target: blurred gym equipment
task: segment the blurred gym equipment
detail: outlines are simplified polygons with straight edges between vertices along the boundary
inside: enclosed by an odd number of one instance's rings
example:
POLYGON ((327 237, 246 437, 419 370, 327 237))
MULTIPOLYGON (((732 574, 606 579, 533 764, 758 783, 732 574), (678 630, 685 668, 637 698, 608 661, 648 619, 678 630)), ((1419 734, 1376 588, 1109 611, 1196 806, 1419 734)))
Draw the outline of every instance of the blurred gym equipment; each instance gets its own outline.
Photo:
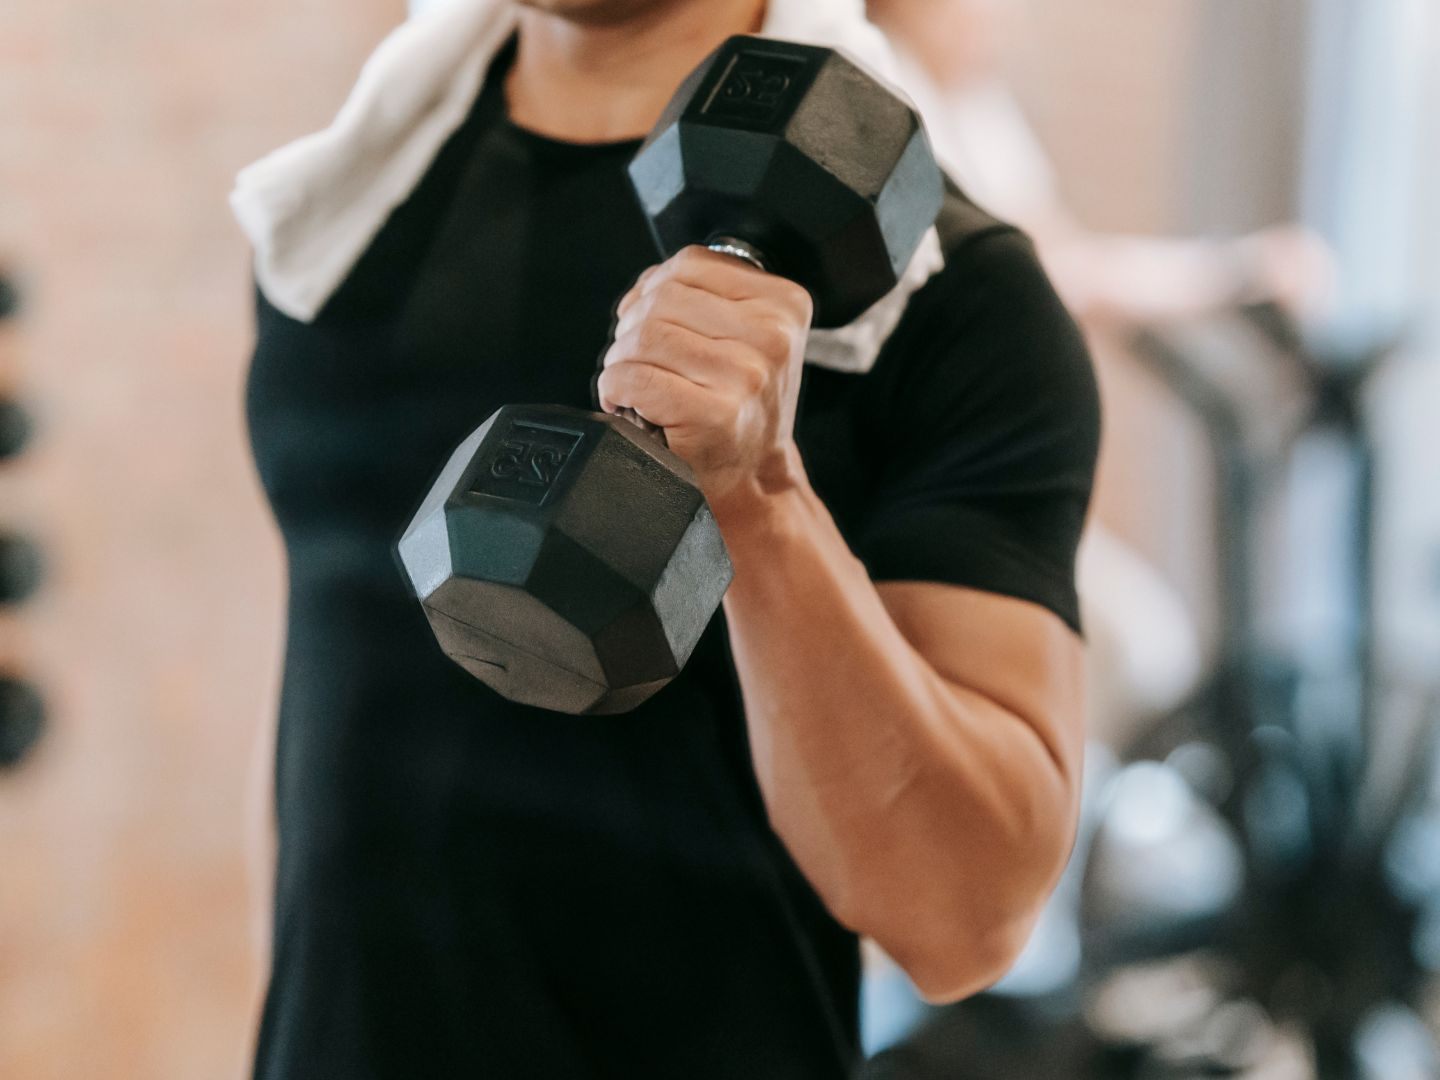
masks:
POLYGON ((0 322, 15 315, 20 306, 20 296, 19 289, 11 278, 0 271, 0 322))
POLYGON ((0 676, 0 770, 12 769, 22 764, 42 737, 45 728, 46 714, 44 702, 37 690, 25 682, 9 676, 0 676))
MULTIPOLYGON (((984 1080, 1022 1076, 1028 1080, 1300 1076, 1326 1080, 1418 1080, 1440 1076, 1440 1044, 1425 1018, 1440 976, 1440 688, 1394 683, 1375 651, 1372 538, 1377 470, 1364 403, 1365 392, 1400 342, 1388 333, 1358 348, 1307 341, 1274 307, 1258 306, 1224 319, 1140 335, 1139 354, 1205 425, 1215 466, 1215 516, 1220 602, 1219 654, 1197 694, 1141 734, 1122 756, 1129 761, 1091 791, 1075 861, 1046 919, 1070 924, 1079 940, 1078 962, 1057 965, 1071 976, 1030 991, 1005 987, 961 1005, 932 1009, 907 1039, 877 1055, 862 1074, 868 1080, 984 1080), (1327 596, 1325 609, 1284 618, 1286 575, 1296 597, 1327 596)), ((1065 935, 1053 935, 1038 950, 1066 949, 1065 935)))
POLYGON ((28 599, 39 587, 44 577, 44 560, 39 548, 32 542, 22 537, 13 535, 0 535, 0 605, 16 604, 28 599))
POLYGON ((33 423, 27 411, 17 401, 0 397, 0 462, 17 456, 25 450, 33 432, 33 423))

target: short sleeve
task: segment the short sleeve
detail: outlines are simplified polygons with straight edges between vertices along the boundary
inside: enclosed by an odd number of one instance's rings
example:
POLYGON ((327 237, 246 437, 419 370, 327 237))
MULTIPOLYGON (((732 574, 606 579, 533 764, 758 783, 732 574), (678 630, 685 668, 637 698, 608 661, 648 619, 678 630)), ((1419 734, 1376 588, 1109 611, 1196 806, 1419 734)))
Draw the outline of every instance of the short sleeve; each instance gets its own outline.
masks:
POLYGON ((989 591, 1043 605, 1079 632, 1080 622, 1075 583, 1076 552, 1091 493, 1100 432, 1100 409, 1093 368, 1083 338, 1047 279, 1027 237, 1007 225, 972 236, 948 254, 946 268, 917 293, 874 370, 886 379, 883 450, 876 488, 854 534, 856 551, 874 579, 935 581, 989 591))

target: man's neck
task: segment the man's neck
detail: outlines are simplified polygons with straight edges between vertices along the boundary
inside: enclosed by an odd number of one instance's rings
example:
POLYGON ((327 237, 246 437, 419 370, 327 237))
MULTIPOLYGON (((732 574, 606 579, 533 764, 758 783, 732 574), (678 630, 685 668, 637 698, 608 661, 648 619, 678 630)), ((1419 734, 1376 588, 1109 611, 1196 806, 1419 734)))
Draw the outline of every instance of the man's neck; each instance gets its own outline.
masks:
POLYGON ((631 16, 611 22, 590 22, 525 6, 521 12, 516 59, 506 79, 506 95, 511 121, 522 127, 553 138, 582 143, 619 141, 648 134, 679 84, 705 56, 732 34, 758 32, 763 21, 766 0, 653 0, 631 16))

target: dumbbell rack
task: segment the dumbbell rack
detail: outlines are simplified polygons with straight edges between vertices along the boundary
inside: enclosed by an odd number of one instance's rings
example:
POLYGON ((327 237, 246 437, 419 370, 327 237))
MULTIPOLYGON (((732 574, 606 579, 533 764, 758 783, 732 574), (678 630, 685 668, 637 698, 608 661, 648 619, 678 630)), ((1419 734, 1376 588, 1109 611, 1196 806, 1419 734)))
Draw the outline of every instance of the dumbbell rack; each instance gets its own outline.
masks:
MULTIPOLYGON (((38 742, 45 724, 45 706, 40 692, 18 671, 16 658, 0 650, 0 772, 16 768, 26 760, 38 742)), ((28 538, 7 528, 0 520, 0 621, 13 623, 20 608, 39 589, 45 565, 39 546, 28 538)), ((27 410, 12 395, 0 389, 0 471, 8 473, 28 449, 34 426, 27 410)), ((14 357, 8 354, 20 308, 20 293, 11 278, 0 271, 0 387, 9 383, 14 357)), ((6 634, 0 641, 13 640, 15 635, 6 634)))

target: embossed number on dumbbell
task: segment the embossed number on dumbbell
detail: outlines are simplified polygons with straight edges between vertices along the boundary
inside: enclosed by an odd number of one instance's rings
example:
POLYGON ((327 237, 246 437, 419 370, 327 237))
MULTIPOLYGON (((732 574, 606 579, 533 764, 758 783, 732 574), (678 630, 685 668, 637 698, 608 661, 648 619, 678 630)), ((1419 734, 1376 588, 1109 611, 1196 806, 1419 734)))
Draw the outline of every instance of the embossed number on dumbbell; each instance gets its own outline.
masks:
POLYGON ((735 120, 764 124, 773 123, 787 104, 787 95, 804 63, 792 57, 778 56, 760 52, 743 52, 733 57, 711 96, 702 109, 702 114, 722 121, 735 120))
POLYGON ((495 448, 473 482, 472 489, 475 493, 541 504, 554 486, 581 437, 578 433, 513 423, 494 443, 495 448))
POLYGON ((514 441, 503 443, 501 456, 491 465, 491 476, 500 479, 512 479, 521 484, 547 489, 551 486, 566 458, 565 453, 553 447, 537 446, 529 442, 514 441))

